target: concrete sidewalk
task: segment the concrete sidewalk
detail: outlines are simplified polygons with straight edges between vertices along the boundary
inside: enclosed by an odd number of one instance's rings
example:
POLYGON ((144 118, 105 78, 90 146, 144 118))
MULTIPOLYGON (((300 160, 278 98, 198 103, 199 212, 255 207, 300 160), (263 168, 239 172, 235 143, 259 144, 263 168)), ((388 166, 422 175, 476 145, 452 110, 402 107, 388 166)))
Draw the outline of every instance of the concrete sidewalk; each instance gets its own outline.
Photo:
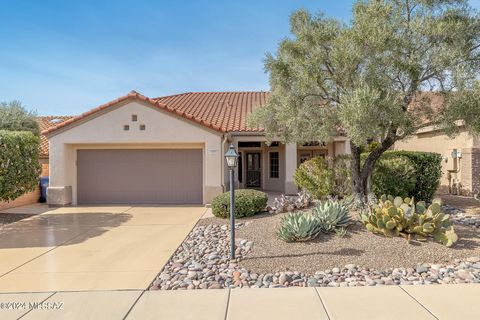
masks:
POLYGON ((457 320, 480 319, 480 305, 477 300, 480 295, 480 285, 476 284, 460 285, 393 286, 336 288, 314 288, 207 290, 185 291, 104 291, 0 294, 0 319, 78 319, 87 320, 100 319, 104 320, 115 319, 164 319, 229 320, 246 319, 250 320, 283 319, 315 320, 328 319, 413 319, 428 319, 457 320), (44 309, 28 310, 28 303, 40 302, 44 309), (17 303, 17 310, 7 310, 7 303, 17 303))

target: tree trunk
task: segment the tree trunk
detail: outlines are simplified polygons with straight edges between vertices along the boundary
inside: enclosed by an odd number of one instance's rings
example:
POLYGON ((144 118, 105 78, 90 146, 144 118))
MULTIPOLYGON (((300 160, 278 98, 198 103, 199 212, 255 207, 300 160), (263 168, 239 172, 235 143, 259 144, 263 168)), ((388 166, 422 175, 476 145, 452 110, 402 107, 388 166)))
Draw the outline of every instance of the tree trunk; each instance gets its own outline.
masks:
POLYGON ((362 174, 363 176, 361 161, 361 151, 360 147, 356 146, 354 143, 350 142, 352 157, 351 167, 352 173, 352 193, 354 197, 355 204, 360 207, 364 207, 367 202, 368 189, 368 185, 367 181, 363 179, 362 174))
POLYGON ((390 148, 395 142, 394 134, 390 133, 381 143, 378 147, 369 154, 363 164, 361 162, 361 148, 357 146, 352 142, 350 142, 352 157, 352 191, 355 201, 356 207, 366 207, 368 203, 369 186, 369 182, 376 162, 384 152, 390 148))

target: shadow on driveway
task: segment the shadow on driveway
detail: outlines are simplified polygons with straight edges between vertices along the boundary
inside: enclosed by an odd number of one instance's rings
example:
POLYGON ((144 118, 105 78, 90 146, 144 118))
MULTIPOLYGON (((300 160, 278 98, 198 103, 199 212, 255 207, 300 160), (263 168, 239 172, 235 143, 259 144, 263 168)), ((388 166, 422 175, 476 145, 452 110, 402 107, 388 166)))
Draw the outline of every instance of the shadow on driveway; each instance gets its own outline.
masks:
POLYGON ((117 227, 131 219, 132 215, 124 213, 90 212, 88 213, 72 213, 50 214, 40 215, 31 219, 21 221, 7 225, 0 229, 0 249, 6 248, 50 247, 59 245, 67 241, 69 245, 74 244, 81 243, 87 240, 101 235, 110 229, 117 227))

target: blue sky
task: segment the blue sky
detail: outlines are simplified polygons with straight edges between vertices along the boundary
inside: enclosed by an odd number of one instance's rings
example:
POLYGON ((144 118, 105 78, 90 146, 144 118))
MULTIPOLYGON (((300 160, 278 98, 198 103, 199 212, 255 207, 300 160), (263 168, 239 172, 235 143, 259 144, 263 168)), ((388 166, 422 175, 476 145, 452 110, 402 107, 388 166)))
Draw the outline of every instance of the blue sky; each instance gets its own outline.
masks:
MULTIPOLYGON (((135 90, 152 97, 191 91, 217 91, 268 90, 268 78, 263 69, 263 59, 266 52, 274 52, 279 40, 289 34, 288 20, 289 15, 294 9, 305 8, 313 12, 324 11, 327 15, 349 20, 352 0, 320 0, 314 1, 298 0, 184 1, 164 0, 113 1, 107 0, 81 0, 74 1, 30 0, 14 1, 0 0, 0 101, 20 100, 29 108, 41 115, 71 115, 80 113, 135 90)), ((471 0, 473 6, 480 9, 480 0, 471 0)))

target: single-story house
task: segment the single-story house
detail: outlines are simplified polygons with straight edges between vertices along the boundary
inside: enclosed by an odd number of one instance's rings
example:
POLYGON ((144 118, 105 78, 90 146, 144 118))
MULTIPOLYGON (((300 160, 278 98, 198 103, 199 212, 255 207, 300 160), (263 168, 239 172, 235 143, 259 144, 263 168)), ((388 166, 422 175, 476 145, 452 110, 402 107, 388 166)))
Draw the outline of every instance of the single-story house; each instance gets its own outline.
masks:
MULTIPOLYGON (((457 121, 456 124, 459 130, 458 135, 452 139, 446 135, 444 131, 437 127, 425 122, 426 126, 421 129, 412 137, 395 143, 394 149, 399 150, 419 151, 434 152, 442 155, 442 177, 440 183, 440 192, 458 194, 470 196, 480 195, 480 137, 473 136, 467 132, 463 121, 457 121)), ((437 112, 441 110, 444 102, 444 98, 441 94, 432 92, 425 92, 416 98, 412 104, 412 110, 414 111, 416 103, 421 103, 421 99, 427 99, 432 110, 437 112)))
POLYGON ((248 114, 254 109, 263 105, 268 97, 268 92, 207 92, 187 93, 155 98, 150 98, 133 91, 128 94, 75 117, 62 121, 43 131, 49 142, 50 184, 48 191, 48 201, 50 205, 125 203, 144 203, 173 204, 179 203, 206 204, 228 188, 228 172, 224 159, 224 154, 231 143, 236 147, 240 155, 239 164, 236 170, 236 185, 241 188, 249 188, 293 194, 298 191, 293 181, 293 174, 300 163, 314 156, 333 156, 350 152, 346 137, 340 135, 331 141, 323 143, 309 143, 302 145, 273 142, 267 145, 263 130, 248 128, 246 122, 248 114))
POLYGON ((426 127, 420 130, 412 137, 395 143, 394 149, 399 150, 419 151, 434 152, 442 155, 442 179, 441 177, 439 192, 470 196, 478 196, 480 193, 480 138, 472 136, 468 133, 463 125, 459 122, 460 132, 455 138, 451 139, 441 130, 432 126, 426 127))

